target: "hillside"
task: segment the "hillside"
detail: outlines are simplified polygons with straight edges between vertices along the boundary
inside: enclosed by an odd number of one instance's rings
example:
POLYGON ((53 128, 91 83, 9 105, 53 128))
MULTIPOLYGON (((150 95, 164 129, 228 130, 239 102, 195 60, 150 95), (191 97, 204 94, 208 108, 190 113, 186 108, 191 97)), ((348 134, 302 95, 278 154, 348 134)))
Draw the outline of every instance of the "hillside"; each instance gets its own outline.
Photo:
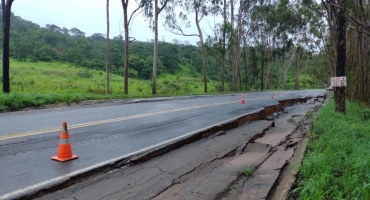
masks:
MULTIPOLYGON (((10 70, 11 76, 11 92, 36 93, 44 94, 51 93, 84 93, 105 94, 106 74, 103 70, 88 69, 71 64, 55 62, 40 62, 36 63, 28 62, 21 62, 11 58, 11 66, 10 70)), ((179 67, 177 75, 166 72, 161 74, 158 80, 158 91, 160 95, 182 95, 202 93, 202 82, 199 74, 193 74, 187 67, 179 67)), ((151 81, 137 78, 129 78, 129 87, 130 95, 135 96, 147 96, 151 91, 151 81)), ((112 94, 120 94, 123 90, 123 77, 115 74, 110 74, 110 90, 112 94)), ((216 82, 210 81, 209 87, 211 92, 215 92, 216 82)))
MULTIPOLYGON (((143 98, 152 97, 151 92, 151 80, 147 80, 135 78, 129 78, 129 95, 123 95, 123 77, 115 74, 110 74, 110 95, 105 95, 106 74, 104 71, 84 68, 72 64, 56 62, 40 62, 35 63, 29 62, 23 62, 11 59, 10 73, 11 85, 11 94, 0 94, 0 112, 16 110, 29 107, 43 107, 48 104, 52 104, 65 102, 69 104, 85 100, 102 99, 132 98, 139 97, 143 98)), ((187 67, 180 67, 177 74, 165 72, 160 75, 157 80, 158 96, 190 95, 199 94, 203 94, 203 85, 200 74, 193 74, 187 67)), ((217 82, 210 80, 208 83, 209 93, 215 93, 217 88, 217 82)), ((2 77, 2 73, 0 73, 0 80, 2 77)), ((0 82, 0 87, 2 87, 2 82, 0 82)))
MULTIPOLYGON (((97 33, 86 38, 84 31, 77 28, 69 29, 52 24, 43 27, 17 16, 12 16, 11 25, 10 54, 13 61, 30 62, 36 63, 41 62, 53 62, 64 63, 68 66, 74 66, 105 71, 105 35, 97 33)), ((286 48, 273 50, 274 57, 268 61, 266 56, 259 53, 258 47, 251 46, 244 49, 243 58, 240 62, 239 79, 239 90, 259 90, 261 82, 261 69, 266 77, 265 89, 293 89, 296 75, 294 67, 295 59, 290 58, 290 53, 284 53, 286 48), (291 63, 286 63, 288 58, 291 63)), ((190 73, 190 78, 199 78, 202 67, 201 47, 182 43, 175 39, 172 43, 159 41, 159 60, 158 75, 163 73, 178 76, 183 74, 182 70, 190 73)), ((324 57, 320 54, 313 54, 309 52, 303 52, 303 56, 299 61, 300 76, 305 77, 299 80, 301 87, 308 88, 323 88, 327 83, 328 70, 324 57)), ((129 77, 133 79, 150 80, 152 72, 153 50, 153 42, 131 41, 130 45, 129 68, 129 77)), ((123 75, 123 37, 119 35, 110 39, 110 59, 111 63, 110 70, 112 74, 123 75)), ((212 46, 211 39, 207 44, 207 76, 210 81, 221 81, 221 66, 220 56, 216 46, 212 46)), ((230 52, 226 52, 225 83, 230 84, 232 77, 230 52)), ((229 90, 228 85, 224 89, 229 90)))
MULTIPOLYGON (((45 27, 40 27, 39 25, 23 19, 17 16, 12 16, 11 25, 10 50, 10 56, 16 60, 24 62, 28 60, 36 63, 40 61, 47 62, 60 62, 73 64, 79 66, 97 70, 105 70, 105 35, 97 33, 89 37, 85 37, 85 33, 77 28, 68 29, 49 24, 45 27)), ((166 72, 173 73, 180 68, 180 65, 186 66, 195 71, 200 72, 201 66, 201 55, 199 47, 191 45, 179 44, 175 44, 164 42, 159 42, 159 54, 160 64, 158 73, 166 72)), ((134 41, 130 43, 130 75, 132 78, 151 79, 153 55, 153 43, 147 42, 134 41)), ((110 39, 110 52, 111 72, 119 75, 123 75, 123 48, 124 42, 123 37, 120 35, 110 39)), ((215 78, 212 71, 216 67, 215 62, 210 62, 209 68, 210 74, 210 78, 215 78)))

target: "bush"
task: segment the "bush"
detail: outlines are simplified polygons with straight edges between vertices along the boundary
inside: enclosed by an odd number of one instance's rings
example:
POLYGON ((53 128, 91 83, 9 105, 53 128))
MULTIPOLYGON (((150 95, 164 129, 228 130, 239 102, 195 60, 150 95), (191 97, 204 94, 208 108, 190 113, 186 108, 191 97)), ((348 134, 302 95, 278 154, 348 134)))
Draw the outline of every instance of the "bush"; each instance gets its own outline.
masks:
POLYGON ((53 59, 48 55, 41 53, 43 54, 40 54, 39 58, 40 56, 39 60, 46 62, 51 62, 53 59))
POLYGON ((32 56, 30 61, 35 63, 39 62, 39 59, 37 57, 33 56, 32 56))
POLYGON ((129 70, 128 77, 131 78, 138 78, 138 72, 136 70, 129 68, 129 70))
POLYGON ((89 70, 85 69, 81 69, 77 72, 77 76, 81 78, 91 78, 93 76, 90 72, 89 70))

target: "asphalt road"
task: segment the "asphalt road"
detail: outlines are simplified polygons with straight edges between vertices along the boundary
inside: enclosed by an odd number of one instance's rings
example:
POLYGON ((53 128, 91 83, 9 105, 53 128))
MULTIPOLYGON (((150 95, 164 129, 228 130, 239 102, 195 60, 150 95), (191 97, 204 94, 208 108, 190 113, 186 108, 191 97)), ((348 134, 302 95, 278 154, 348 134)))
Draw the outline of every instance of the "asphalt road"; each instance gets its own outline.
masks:
POLYGON ((241 94, 233 95, 224 95, 189 97, 178 97, 174 98, 120 101, 85 106, 13 112, 9 113, 0 113, 0 181, 0 199, 11 198, 40 188, 49 186, 55 182, 63 180, 67 178, 132 154, 136 152, 144 151, 158 145, 182 136, 242 115, 261 109, 266 106, 276 104, 280 100, 309 96, 325 95, 325 90, 308 90, 306 91, 288 91, 274 92, 275 99, 270 99, 271 92, 251 93, 245 94, 246 104, 240 104, 241 94), (63 120, 67 122, 73 153, 79 155, 78 159, 62 163, 49 159, 56 154, 63 120))

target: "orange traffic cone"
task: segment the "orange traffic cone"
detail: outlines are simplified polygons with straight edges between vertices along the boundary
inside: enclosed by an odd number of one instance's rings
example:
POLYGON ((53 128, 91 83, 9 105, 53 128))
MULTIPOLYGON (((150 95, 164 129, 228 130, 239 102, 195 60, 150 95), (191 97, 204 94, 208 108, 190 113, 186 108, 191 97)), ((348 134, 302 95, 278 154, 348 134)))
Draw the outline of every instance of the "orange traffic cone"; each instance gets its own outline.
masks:
POLYGON ((67 130, 67 126, 66 122, 63 122, 62 125, 62 131, 60 135, 60 144, 59 144, 57 156, 54 156, 50 159, 60 161, 62 162, 78 158, 78 156, 72 154, 72 150, 71 145, 69 141, 69 135, 67 130))
POLYGON ((242 104, 246 104, 245 103, 244 95, 242 95, 240 103, 242 104))
POLYGON ((274 94, 271 94, 271 99, 274 99, 274 94))

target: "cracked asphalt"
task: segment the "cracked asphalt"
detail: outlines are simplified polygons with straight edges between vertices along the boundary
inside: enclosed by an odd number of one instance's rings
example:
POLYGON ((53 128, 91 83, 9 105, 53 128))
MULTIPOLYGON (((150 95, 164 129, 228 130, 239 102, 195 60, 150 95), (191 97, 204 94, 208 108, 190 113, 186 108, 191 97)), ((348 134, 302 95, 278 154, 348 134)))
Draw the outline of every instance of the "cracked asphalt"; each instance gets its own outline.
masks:
MULTIPOLYGON (((270 92, 245 94, 246 104, 239 104, 241 94, 233 95, 224 95, 176 98, 168 98, 158 101, 147 100, 142 102, 135 99, 135 103, 119 102, 110 102, 99 104, 73 107, 54 108, 6 113, 0 113, 0 180, 7 180, 7 184, 0 184, 0 199, 11 199, 53 186, 74 176, 111 163, 120 159, 144 152, 156 146, 197 131, 262 108, 270 105, 277 104, 279 100, 308 96, 324 95, 324 90, 311 90, 309 91, 287 91, 275 92, 275 99, 270 99, 270 92), (62 121, 67 121, 73 153, 79 155, 79 159, 64 163, 51 161, 50 157, 56 155, 62 121)), ((214 154, 218 152, 217 157, 207 156, 207 162, 217 163, 218 159, 244 148, 242 144, 232 146, 226 153, 215 151, 211 148, 216 148, 220 137, 229 138, 222 134, 212 139, 213 143, 209 147, 199 146, 192 146, 194 153, 176 161, 180 167, 174 168, 173 171, 153 169, 153 172, 158 171, 167 176, 174 176, 172 181, 162 181, 162 174, 149 179, 158 180, 150 187, 163 189, 172 184, 178 185, 175 180, 193 170, 196 171, 204 165, 192 165, 196 161, 189 158, 193 156, 199 160, 204 160, 195 149, 206 149, 214 154)), ((150 198, 166 194, 134 187, 143 194, 154 193, 150 198)), ((133 179, 137 181, 142 181, 146 178, 143 174, 143 180, 133 179)), ((98 199, 93 194, 92 199, 98 199)), ((126 170, 132 170, 128 166, 126 170)), ((125 186, 130 188, 132 184, 125 186)), ((127 196, 133 196, 133 192, 127 196)))
POLYGON ((83 200, 87 199, 106 200, 117 200, 125 199, 129 200, 146 199, 176 199, 180 200, 205 199, 267 199, 283 168, 287 165, 294 154, 297 143, 302 140, 307 133, 304 121, 305 113, 319 106, 311 101, 306 104, 300 104, 286 108, 285 113, 281 112, 275 120, 275 127, 272 127, 272 121, 263 120, 251 122, 234 129, 224 132, 220 132, 189 144, 143 163, 125 167, 81 181, 71 186, 39 198, 41 200, 83 200), (252 174, 248 176, 241 174, 246 169, 252 170, 252 174))

